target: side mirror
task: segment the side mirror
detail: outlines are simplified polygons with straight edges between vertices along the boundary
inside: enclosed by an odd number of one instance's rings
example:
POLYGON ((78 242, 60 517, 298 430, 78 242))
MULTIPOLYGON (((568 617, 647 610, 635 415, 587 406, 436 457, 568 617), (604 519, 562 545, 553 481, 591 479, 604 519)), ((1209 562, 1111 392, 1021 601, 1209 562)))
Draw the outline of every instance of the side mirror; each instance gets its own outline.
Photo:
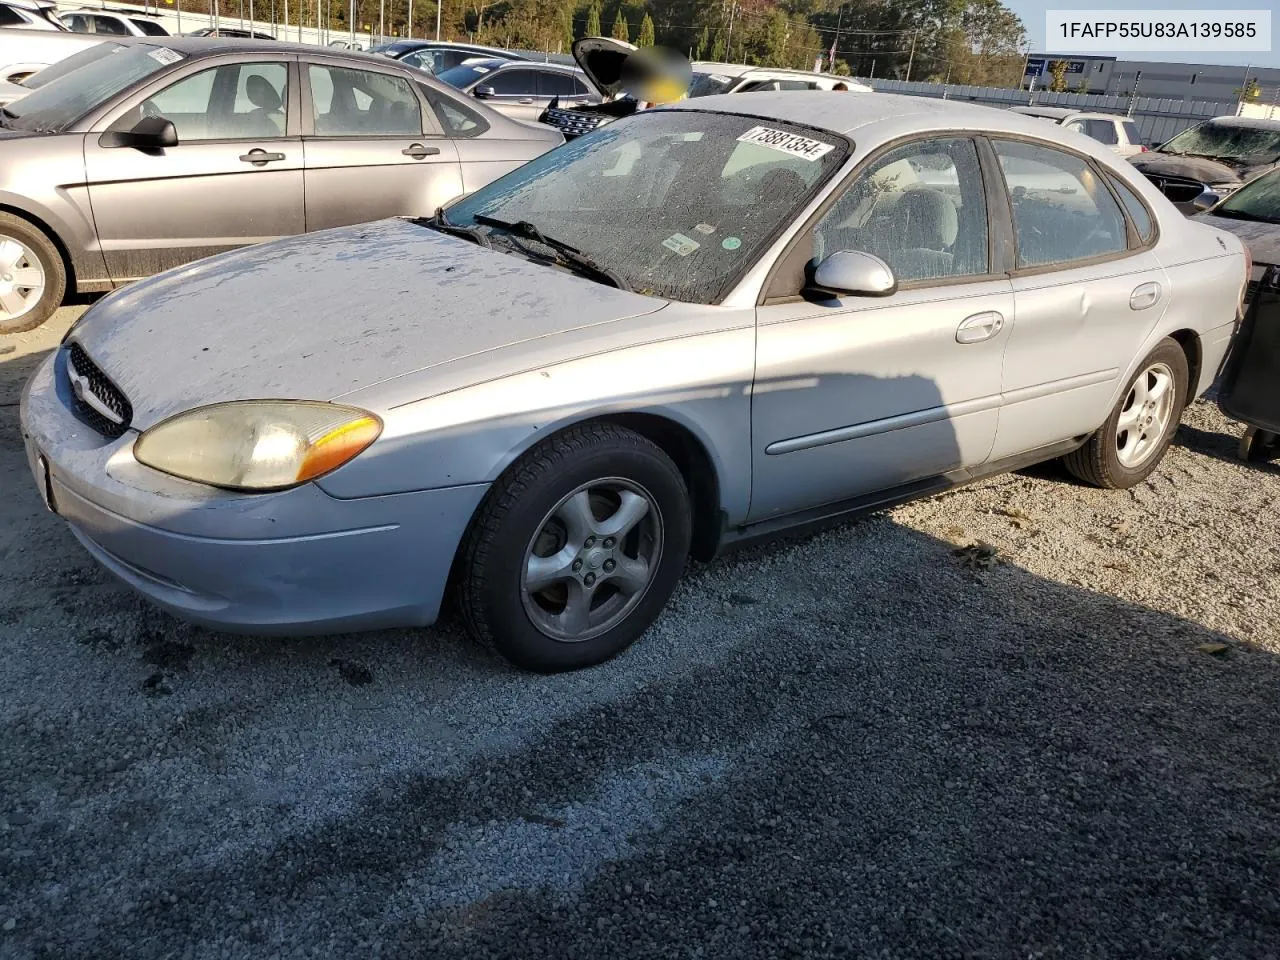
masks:
POLYGON ((485 85, 474 88, 473 94, 476 98, 483 99, 488 99, 496 96, 496 90, 491 86, 485 85))
POLYGON ((858 251, 842 250, 833 253, 826 257, 817 265, 810 287, 817 290, 837 294, 880 297, 889 296, 897 291, 897 281, 887 263, 873 255, 858 251))
POLYGON ((1220 201, 1221 197, 1218 193, 1206 188, 1191 202, 1196 211, 1201 212, 1207 211, 1214 206, 1220 201))
POLYGON ((129 131, 109 131, 103 134, 99 142, 102 147, 130 147, 143 150, 158 149, 177 146, 179 142, 174 124, 166 118, 157 116, 149 116, 142 119, 129 131))

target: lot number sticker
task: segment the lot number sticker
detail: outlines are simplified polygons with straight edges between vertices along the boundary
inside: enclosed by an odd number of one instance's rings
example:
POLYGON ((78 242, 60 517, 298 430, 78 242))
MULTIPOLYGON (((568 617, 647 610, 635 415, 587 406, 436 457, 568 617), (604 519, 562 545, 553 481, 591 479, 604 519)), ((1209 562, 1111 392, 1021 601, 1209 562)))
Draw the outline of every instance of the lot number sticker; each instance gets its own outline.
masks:
POLYGON ((179 61, 183 58, 182 54, 167 48, 158 47, 153 49, 149 52, 149 56, 162 64, 168 65, 179 61))
POLYGON ((771 148, 783 153, 810 161, 816 161, 834 149, 834 145, 825 143, 788 132, 757 125, 737 138, 738 142, 752 143, 771 148))
POLYGON ((700 243, 680 233, 675 233, 663 241, 662 245, 683 258, 699 248, 700 243))

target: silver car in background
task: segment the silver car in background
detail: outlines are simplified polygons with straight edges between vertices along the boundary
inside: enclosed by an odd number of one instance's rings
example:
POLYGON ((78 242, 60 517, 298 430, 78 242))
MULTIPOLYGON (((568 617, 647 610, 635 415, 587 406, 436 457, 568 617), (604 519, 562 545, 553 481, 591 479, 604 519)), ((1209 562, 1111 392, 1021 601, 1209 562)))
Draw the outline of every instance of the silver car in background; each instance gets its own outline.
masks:
POLYGON ((513 118, 530 122, 537 121, 549 104, 558 99, 568 107, 600 103, 603 97, 580 69, 559 64, 497 59, 468 61, 436 74, 440 81, 485 102, 490 107, 513 118))
POLYGON ((229 248, 318 229, 400 215, 429 215, 442 204, 489 182, 562 142, 556 130, 513 122, 409 67, 381 57, 271 41, 173 38, 137 39, 4 106, 0 115, 0 248, 11 269, 0 274, 0 333, 28 329, 44 321, 61 302, 64 290, 102 291, 229 248))
MULTIPOLYGON (((23 394, 21 418, 31 468, 42 495, 102 565, 165 608, 200 623, 243 631, 303 634, 434 622, 450 581, 471 634, 526 668, 558 671, 602 662, 634 642, 659 615, 691 555, 707 561, 728 545, 930 494, 998 472, 1060 456, 1078 477, 1104 488, 1132 487, 1152 473, 1170 442, 1185 404, 1212 383, 1235 325, 1247 269, 1238 238, 1181 216, 1146 180, 1094 140, 1000 110, 921 98, 798 92, 703 98, 629 116, 566 144, 450 205, 433 220, 390 219, 223 255, 124 289, 95 304, 37 370, 23 394)), ((815 583, 841 572, 814 568, 815 583)))

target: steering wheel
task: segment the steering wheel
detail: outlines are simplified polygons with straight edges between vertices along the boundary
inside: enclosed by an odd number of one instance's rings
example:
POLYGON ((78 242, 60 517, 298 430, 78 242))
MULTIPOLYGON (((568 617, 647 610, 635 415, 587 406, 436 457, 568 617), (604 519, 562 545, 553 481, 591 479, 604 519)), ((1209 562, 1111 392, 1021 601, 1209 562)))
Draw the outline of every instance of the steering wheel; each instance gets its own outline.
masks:
POLYGON ((140 110, 141 118, 159 117, 163 115, 153 100, 147 99, 140 106, 140 110))

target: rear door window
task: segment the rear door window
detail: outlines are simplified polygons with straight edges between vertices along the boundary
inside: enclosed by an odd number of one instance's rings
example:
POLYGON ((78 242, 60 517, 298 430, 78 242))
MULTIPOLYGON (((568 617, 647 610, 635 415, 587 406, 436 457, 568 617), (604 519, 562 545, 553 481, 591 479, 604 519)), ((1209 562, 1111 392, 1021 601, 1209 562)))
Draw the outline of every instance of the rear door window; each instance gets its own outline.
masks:
POLYGON ((1013 141, 993 141, 1009 195, 1016 235, 1018 267, 1057 266, 1125 251, 1128 245, 1124 216, 1111 194, 1085 159, 1047 146, 1013 141))
POLYGON ((1143 244, 1150 243, 1154 238, 1155 230, 1153 220, 1149 211, 1134 191, 1125 184, 1119 178, 1108 176, 1109 181, 1119 197, 1134 226, 1140 240, 1143 244))

